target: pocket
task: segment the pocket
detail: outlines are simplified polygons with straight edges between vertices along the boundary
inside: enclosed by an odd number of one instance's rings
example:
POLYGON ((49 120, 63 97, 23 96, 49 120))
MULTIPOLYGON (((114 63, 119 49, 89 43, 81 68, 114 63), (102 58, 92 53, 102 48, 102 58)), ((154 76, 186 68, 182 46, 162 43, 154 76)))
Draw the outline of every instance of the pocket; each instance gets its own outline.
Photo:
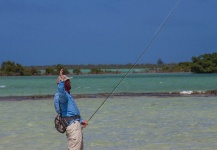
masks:
POLYGON ((75 121, 75 122, 68 126, 66 130, 66 135, 68 139, 69 143, 73 144, 74 143, 80 143, 82 139, 82 135, 80 122, 79 121, 75 121))
POLYGON ((78 121, 76 121, 74 122, 67 127, 66 129, 67 133, 68 131, 69 133, 74 131, 75 130, 80 130, 78 129, 82 127, 80 127, 80 122, 78 121))

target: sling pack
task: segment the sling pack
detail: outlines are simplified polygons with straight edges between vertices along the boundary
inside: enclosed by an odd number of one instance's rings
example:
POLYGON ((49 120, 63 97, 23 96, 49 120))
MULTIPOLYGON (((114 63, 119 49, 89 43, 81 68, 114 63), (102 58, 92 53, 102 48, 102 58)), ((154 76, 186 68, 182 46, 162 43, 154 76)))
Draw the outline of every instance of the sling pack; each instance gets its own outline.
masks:
POLYGON ((60 114, 57 114, 57 115, 54 120, 55 128, 56 128, 58 132, 63 133, 65 133, 67 125, 66 124, 63 118, 62 117, 62 113, 60 105, 60 102, 59 104, 60 114))

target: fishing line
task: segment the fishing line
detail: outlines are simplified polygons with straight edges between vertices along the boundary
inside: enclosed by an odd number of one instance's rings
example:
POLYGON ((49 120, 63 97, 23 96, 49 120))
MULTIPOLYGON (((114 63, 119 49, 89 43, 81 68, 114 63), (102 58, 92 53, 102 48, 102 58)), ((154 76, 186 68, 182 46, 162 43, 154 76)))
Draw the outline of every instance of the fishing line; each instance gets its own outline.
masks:
POLYGON ((98 111, 103 105, 107 100, 114 92, 122 82, 128 75, 131 71, 133 69, 134 69, 138 62, 142 57, 145 53, 150 47, 159 35, 165 25, 165 24, 168 19, 173 13, 177 7, 181 0, 178 0, 176 3, 165 18, 160 25, 155 33, 154 37, 152 39, 149 43, 147 47, 146 47, 138 58, 133 65, 127 72, 124 76, 114 88, 111 92, 105 99, 92 115, 88 120, 87 122, 89 122, 98 111))
POLYGON ((156 34, 161 31, 158 30, 160 30, 164 27, 165 23, 167 20, 172 14, 177 6, 180 2, 182 0, 178 0, 169 13, 166 17, 162 22, 158 28, 155 33, 156 34))

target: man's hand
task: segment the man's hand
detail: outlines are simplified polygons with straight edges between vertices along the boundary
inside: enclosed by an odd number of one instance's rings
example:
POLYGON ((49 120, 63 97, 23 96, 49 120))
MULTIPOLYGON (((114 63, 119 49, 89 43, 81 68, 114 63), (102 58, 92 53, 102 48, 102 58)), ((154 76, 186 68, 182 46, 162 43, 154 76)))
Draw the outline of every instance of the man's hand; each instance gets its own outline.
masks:
POLYGON ((61 69, 60 72, 60 76, 62 80, 64 80, 63 71, 63 69, 61 69))
POLYGON ((82 120, 82 124, 81 122, 82 128, 85 128, 88 124, 89 123, 85 120, 82 120))

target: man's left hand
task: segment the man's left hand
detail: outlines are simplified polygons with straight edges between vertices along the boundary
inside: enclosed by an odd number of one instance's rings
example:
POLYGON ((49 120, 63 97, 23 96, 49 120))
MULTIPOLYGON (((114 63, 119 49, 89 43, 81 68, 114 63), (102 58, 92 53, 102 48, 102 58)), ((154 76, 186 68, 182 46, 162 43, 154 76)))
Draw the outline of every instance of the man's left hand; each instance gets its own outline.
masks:
POLYGON ((88 123, 86 120, 82 120, 81 124, 83 129, 84 128, 88 125, 88 123))

